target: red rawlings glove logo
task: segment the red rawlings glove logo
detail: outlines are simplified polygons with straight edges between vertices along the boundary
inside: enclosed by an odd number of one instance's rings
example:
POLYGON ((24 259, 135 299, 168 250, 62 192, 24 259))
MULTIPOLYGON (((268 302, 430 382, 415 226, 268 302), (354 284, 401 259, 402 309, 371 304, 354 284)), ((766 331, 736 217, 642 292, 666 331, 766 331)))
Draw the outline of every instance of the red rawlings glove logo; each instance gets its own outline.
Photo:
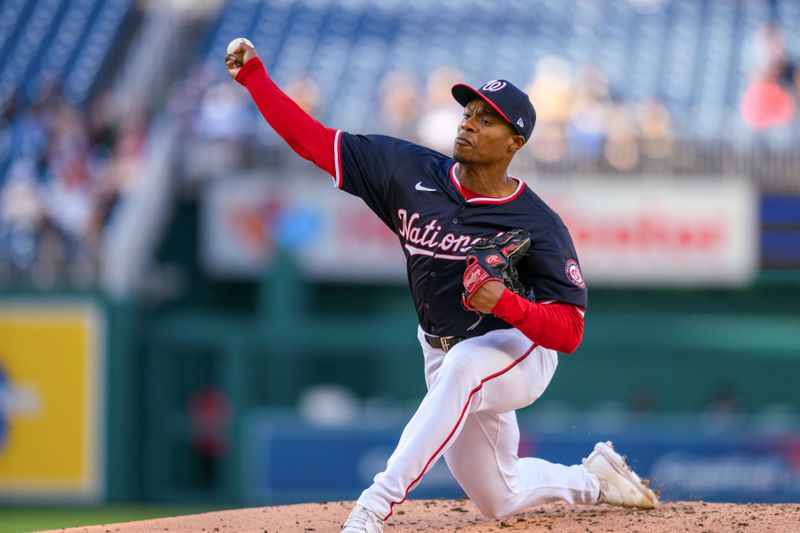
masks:
POLYGON ((472 292, 481 285, 489 278, 489 274, 481 268, 476 262, 466 270, 463 279, 463 284, 468 292, 472 292))
POLYGON ((502 262, 502 258, 498 255, 491 255, 486 258, 486 262, 491 265, 496 265, 501 263, 502 262))

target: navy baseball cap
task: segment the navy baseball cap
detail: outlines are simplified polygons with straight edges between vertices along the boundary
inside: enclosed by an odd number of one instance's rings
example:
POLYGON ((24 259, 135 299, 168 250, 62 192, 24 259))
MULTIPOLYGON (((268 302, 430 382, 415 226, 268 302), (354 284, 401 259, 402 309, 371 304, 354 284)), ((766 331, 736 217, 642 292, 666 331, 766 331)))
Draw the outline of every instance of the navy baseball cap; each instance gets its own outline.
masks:
POLYGON ((510 124, 517 133, 524 136, 526 141, 529 139, 534 127, 536 119, 535 110, 527 94, 507 80, 491 80, 484 84, 481 88, 477 90, 465 84, 457 84, 452 87, 451 91, 456 101, 465 106, 476 97, 483 99, 510 124))

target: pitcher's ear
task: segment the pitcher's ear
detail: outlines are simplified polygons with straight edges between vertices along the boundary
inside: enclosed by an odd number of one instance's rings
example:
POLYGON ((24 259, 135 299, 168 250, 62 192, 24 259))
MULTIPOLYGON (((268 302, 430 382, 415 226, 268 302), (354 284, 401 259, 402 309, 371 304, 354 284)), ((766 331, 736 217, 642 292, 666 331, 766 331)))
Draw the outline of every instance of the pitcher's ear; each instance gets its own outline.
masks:
POLYGON ((524 145, 526 141, 525 142, 525 137, 521 135, 516 134, 511 136, 511 142, 509 148, 514 154, 521 149, 524 145))

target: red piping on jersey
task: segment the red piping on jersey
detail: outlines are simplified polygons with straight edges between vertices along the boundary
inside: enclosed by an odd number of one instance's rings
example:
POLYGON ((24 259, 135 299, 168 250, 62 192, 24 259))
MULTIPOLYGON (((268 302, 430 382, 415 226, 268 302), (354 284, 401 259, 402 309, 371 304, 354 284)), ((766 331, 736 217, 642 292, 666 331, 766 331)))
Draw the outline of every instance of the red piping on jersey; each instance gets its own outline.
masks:
POLYGON ((455 173, 455 168, 458 163, 453 163, 450 169, 450 176, 451 180, 458 191, 465 199, 467 203, 474 204, 500 204, 512 201, 518 197, 522 192, 524 188, 524 183, 520 180, 514 177, 510 178, 517 182, 517 188, 511 195, 502 198, 482 197, 474 197, 465 191, 465 187, 460 182, 455 173))
POLYGON ((338 189, 342 189, 343 179, 341 165, 341 140, 342 132, 341 130, 337 130, 334 140, 333 146, 334 154, 334 162, 335 174, 333 177, 334 184, 338 189))
POLYGON ((394 505, 403 503, 407 497, 410 490, 422 477, 430 465, 450 440, 460 425, 475 393, 482 389, 483 385, 488 381, 497 377, 505 373, 522 361, 533 351, 537 344, 533 343, 529 349, 520 357, 512 362, 510 365, 503 369, 482 379, 477 387, 471 391, 455 425, 445 440, 428 460, 422 471, 408 486, 405 491, 403 498, 399 501, 390 503, 390 511, 383 519, 385 522, 392 514, 394 505))

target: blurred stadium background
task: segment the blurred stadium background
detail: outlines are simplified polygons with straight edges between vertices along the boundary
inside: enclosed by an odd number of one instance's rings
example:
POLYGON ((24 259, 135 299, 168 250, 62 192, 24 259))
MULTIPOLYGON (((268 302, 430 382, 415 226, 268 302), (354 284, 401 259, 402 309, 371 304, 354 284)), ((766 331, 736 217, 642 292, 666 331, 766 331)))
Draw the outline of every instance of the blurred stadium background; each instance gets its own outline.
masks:
MULTIPOLYGON (((800 230, 800 0, 512 0, 499 4, 474 0, 1 0, 0 11, 0 501, 0 516, 18 504, 94 505, 128 503, 227 506, 354 498, 389 454, 403 424, 425 391, 414 316, 396 240, 356 199, 334 192, 325 174, 295 156, 265 124, 243 89, 228 79, 223 64, 224 46, 235 36, 249 36, 278 85, 327 125, 356 132, 394 134, 449 152, 461 111, 448 94, 451 84, 503 77, 527 88, 540 116, 531 141, 512 168, 563 215, 576 241, 591 293, 585 338, 578 352, 565 358, 545 397, 521 413, 522 451, 569 463, 580 459, 596 439, 614 438, 668 498, 740 501, 797 501, 800 496, 800 230)), ((441 464, 414 495, 455 496, 459 490, 441 464)))

